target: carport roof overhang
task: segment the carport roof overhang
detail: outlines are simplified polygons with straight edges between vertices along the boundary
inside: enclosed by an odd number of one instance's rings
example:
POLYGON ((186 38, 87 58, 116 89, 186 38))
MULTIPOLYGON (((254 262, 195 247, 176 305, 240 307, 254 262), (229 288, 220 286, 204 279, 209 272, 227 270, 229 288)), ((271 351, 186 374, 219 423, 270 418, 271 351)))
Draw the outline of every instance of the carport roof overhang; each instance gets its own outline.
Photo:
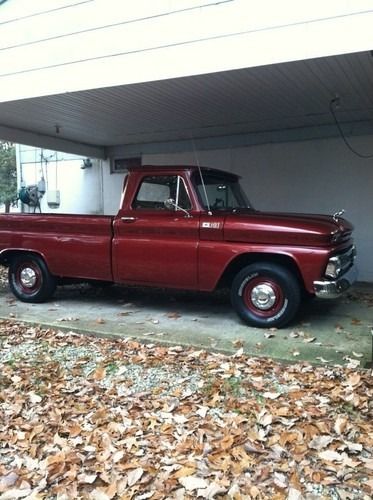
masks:
POLYGON ((339 95, 340 103, 336 113, 346 135, 373 134, 373 57, 370 51, 339 55, 189 76, 70 92, 0 103, 0 137, 20 143, 100 158, 189 150, 193 148, 205 149, 336 136, 338 132, 329 109, 330 100, 339 95))
POLYGON ((347 135, 371 133, 373 125, 373 61, 370 51, 373 47, 373 12, 370 1, 360 0, 352 3, 326 2, 301 3, 272 1, 252 4, 243 0, 192 0, 173 2, 138 2, 119 6, 114 0, 71 2, 60 0, 56 9, 37 11, 38 2, 28 4, 28 11, 17 14, 18 2, 6 2, 1 5, 3 17, 0 42, 0 138, 26 144, 99 158, 110 156, 189 149, 192 136, 199 149, 337 135, 336 128, 329 110, 329 102, 337 95, 341 98, 337 115, 347 135))

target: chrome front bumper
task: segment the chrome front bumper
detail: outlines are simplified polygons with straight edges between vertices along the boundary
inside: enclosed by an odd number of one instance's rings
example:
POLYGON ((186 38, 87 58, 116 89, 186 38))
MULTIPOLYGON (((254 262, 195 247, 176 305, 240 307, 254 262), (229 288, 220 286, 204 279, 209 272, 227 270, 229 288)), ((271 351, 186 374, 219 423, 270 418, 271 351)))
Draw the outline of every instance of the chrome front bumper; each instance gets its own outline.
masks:
POLYGON ((357 279, 358 273, 357 268, 354 264, 347 272, 335 281, 324 280, 320 281, 314 281, 313 283, 316 296, 320 298, 335 298, 339 296, 349 288, 357 279))

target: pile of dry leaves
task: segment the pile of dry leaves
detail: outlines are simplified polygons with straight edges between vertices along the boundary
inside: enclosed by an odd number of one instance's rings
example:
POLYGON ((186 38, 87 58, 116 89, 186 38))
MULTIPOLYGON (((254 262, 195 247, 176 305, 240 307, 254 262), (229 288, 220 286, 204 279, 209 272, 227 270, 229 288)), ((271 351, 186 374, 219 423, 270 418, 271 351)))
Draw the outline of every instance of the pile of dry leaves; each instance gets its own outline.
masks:
POLYGON ((111 340, 41 329, 2 321, 0 327, 0 499, 26 498, 31 499, 172 499, 206 498, 249 499, 370 499, 373 493, 373 471, 372 372, 338 367, 315 367, 305 363, 286 366, 269 359, 252 358, 244 355, 241 349, 233 356, 181 348, 144 345, 129 339, 111 340))

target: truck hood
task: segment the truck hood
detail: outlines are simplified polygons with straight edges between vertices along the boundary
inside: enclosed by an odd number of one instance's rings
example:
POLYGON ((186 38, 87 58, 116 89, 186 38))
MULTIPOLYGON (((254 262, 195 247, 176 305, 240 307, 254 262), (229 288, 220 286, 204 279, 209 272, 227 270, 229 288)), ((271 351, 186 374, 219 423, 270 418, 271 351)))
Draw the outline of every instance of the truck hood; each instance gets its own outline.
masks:
POLYGON ((256 243, 265 243, 287 245, 307 245, 322 246, 334 243, 340 243, 348 240, 351 236, 353 228, 352 224, 343 218, 333 218, 333 216, 323 215, 249 211, 241 211, 236 213, 227 214, 224 226, 224 240, 229 241, 256 243))

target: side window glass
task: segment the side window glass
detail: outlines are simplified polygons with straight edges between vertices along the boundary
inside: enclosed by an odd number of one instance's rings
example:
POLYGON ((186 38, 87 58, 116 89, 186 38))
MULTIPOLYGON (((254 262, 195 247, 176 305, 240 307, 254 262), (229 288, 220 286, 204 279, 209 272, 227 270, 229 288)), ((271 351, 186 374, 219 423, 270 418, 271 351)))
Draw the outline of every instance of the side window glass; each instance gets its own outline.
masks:
POLYGON ((133 204, 133 208, 138 209, 163 210, 167 210, 165 204, 165 200, 173 199, 178 206, 187 210, 191 208, 191 204, 183 179, 179 176, 146 176, 142 181, 133 204))

